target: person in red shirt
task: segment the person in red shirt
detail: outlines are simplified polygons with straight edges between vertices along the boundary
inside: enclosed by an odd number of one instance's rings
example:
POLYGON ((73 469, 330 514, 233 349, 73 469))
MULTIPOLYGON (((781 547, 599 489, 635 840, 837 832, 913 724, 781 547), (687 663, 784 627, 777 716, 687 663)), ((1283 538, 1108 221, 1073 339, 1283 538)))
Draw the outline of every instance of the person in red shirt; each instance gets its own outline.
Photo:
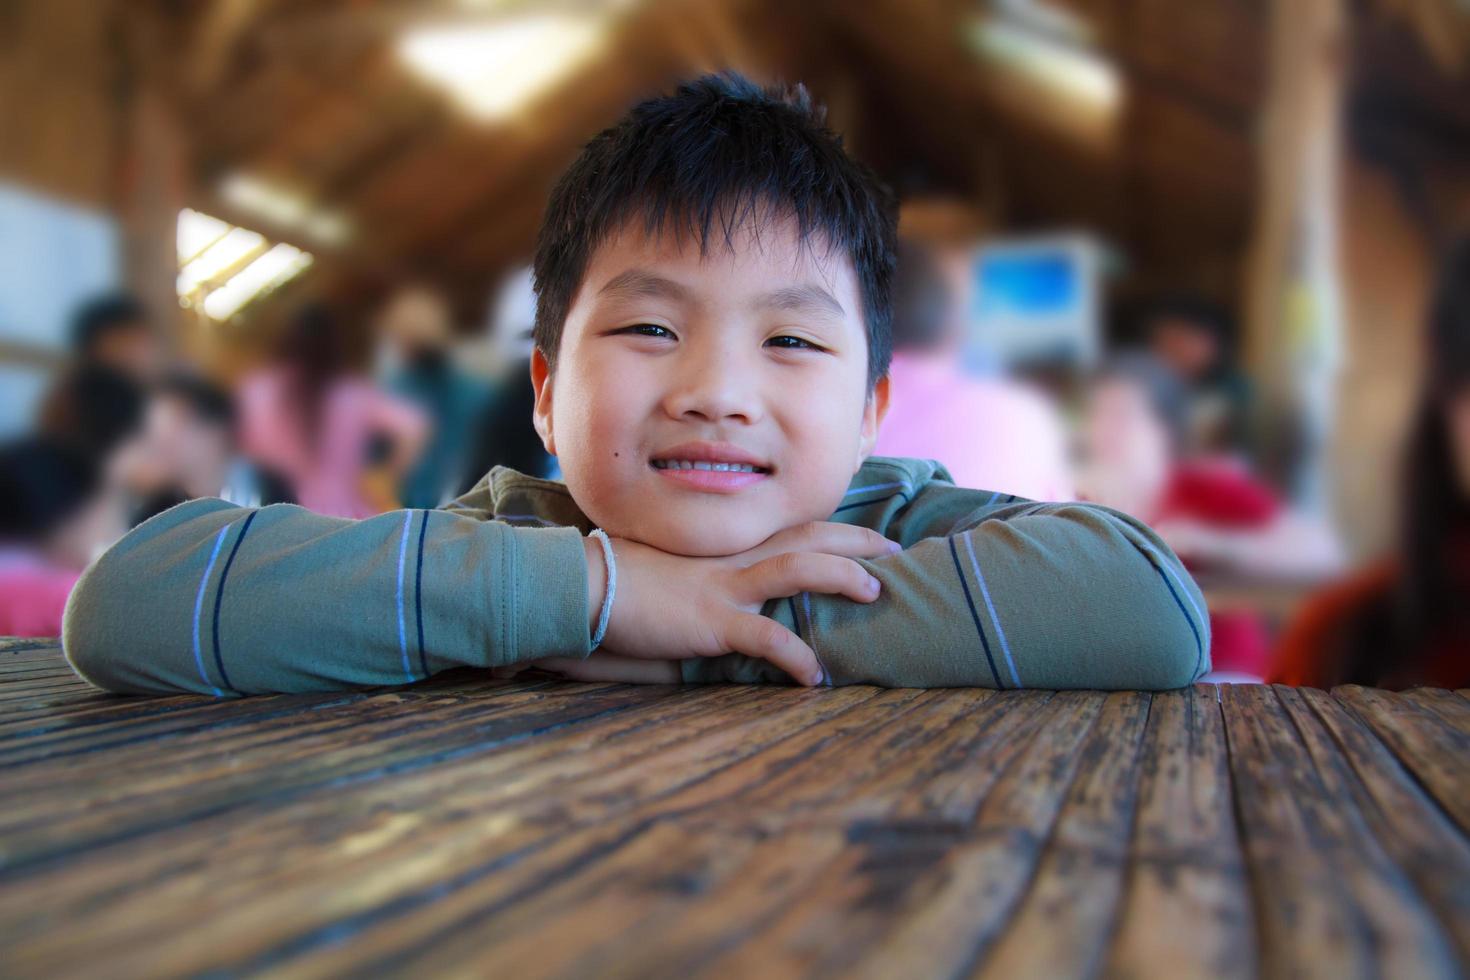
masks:
POLYGON ((1393 689, 1422 685, 1452 688, 1470 687, 1470 497, 1470 238, 1460 240, 1443 263, 1428 326, 1426 383, 1407 440, 1398 550, 1312 598, 1284 635, 1271 680, 1290 685, 1325 687, 1349 682, 1393 689))

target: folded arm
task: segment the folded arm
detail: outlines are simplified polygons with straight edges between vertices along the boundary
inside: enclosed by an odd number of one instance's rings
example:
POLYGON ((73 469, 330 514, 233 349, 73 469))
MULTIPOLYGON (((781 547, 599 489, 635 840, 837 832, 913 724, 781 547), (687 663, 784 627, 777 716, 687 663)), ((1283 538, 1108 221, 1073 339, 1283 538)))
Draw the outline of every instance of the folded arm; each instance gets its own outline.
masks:
POLYGON ((324 516, 289 504, 244 509, 213 498, 183 503, 135 528, 88 569, 69 598, 63 625, 64 650, 77 673, 101 688, 122 693, 200 693, 228 697, 248 693, 317 691, 408 683, 455 666, 501 667, 546 656, 588 655, 586 563, 581 535, 572 528, 520 528, 444 511, 401 510, 358 521, 324 516))
MULTIPOLYGON (((1173 552, 1146 525, 1118 512, 1092 504, 1015 502, 1003 505, 979 504, 991 496, 946 485, 928 488, 897 514, 887 532, 906 546, 901 554, 862 562, 884 585, 880 599, 869 605, 804 593, 767 606, 766 613, 799 633, 815 649, 834 685, 864 683, 898 687, 978 686, 996 688, 1170 689, 1190 684, 1209 670, 1209 626, 1202 595, 1173 552)), ((685 681, 789 682, 766 665, 733 654, 713 661, 686 661, 682 668, 685 681)))

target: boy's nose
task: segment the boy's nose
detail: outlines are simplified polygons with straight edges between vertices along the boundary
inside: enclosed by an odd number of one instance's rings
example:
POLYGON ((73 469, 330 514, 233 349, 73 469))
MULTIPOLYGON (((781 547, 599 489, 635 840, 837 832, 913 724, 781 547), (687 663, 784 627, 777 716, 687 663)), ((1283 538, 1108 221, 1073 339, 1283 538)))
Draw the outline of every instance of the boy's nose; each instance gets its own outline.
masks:
POLYGON ((674 419, 694 419, 715 422, 733 419, 748 424, 758 421, 762 414, 755 383, 749 371, 742 370, 737 358, 719 354, 695 362, 691 359, 677 368, 678 374, 664 401, 665 412, 674 419))

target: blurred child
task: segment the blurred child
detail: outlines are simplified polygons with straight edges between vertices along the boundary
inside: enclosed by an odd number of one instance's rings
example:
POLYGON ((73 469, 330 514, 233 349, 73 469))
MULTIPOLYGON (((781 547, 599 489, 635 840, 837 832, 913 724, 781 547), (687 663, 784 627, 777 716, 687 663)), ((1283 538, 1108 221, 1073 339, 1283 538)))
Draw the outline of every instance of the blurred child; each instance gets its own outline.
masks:
POLYGON ((236 410, 228 392, 199 376, 173 371, 152 387, 145 416, 142 438, 131 444, 117 466, 118 476, 140 504, 133 520, 140 521, 182 501, 199 497, 217 497, 239 505, 257 507, 273 503, 294 502, 286 482, 240 454, 236 410))
POLYGON ((286 480, 300 504, 321 514, 361 519, 381 511, 369 497, 368 486, 386 482, 396 487, 418 458, 428 435, 428 421, 416 408, 384 392, 353 369, 342 324, 324 306, 312 304, 298 311, 278 343, 273 363, 246 378, 240 389, 241 439, 244 453, 286 480), (373 459, 375 445, 387 446, 387 453, 373 459), (366 480, 370 466, 383 478, 373 481, 366 480))
POLYGON ((0 446, 0 635, 33 636, 60 636, 66 599, 86 564, 126 531, 118 499, 104 490, 100 468, 79 451, 46 437, 32 436, 0 446))
MULTIPOLYGON (((490 384, 461 369, 454 360, 452 314, 445 297, 425 287, 413 287, 398 292, 385 307, 378 324, 381 375, 388 389, 420 410, 430 422, 428 439, 422 454, 404 478, 400 494, 404 507, 437 507, 457 496, 466 484, 466 472, 471 445, 491 396, 490 384)), ((485 471, 480 469, 469 480, 469 485, 485 471)))

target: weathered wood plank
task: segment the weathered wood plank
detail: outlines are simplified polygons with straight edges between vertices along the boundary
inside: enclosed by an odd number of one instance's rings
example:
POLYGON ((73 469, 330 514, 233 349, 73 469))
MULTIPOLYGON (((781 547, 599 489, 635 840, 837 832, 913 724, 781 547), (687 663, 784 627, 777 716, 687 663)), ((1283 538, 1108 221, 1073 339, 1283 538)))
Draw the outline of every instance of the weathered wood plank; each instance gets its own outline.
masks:
POLYGON ((1292 726, 1282 732, 1310 760, 1321 794, 1322 815, 1311 828, 1322 850, 1332 859, 1338 887, 1348 894, 1364 923, 1359 926, 1370 946, 1363 962, 1386 976, 1456 977, 1457 954, 1428 902, 1376 832, 1372 820, 1363 812, 1358 775, 1343 757, 1332 733, 1300 690, 1279 685, 1274 689, 1282 713, 1292 726))
POLYGON ((1309 707, 1332 740, 1330 745, 1315 736, 1310 743, 1321 767, 1335 765, 1350 767, 1356 779, 1345 779, 1343 806, 1355 806, 1385 851, 1405 871, 1432 908, 1437 922, 1455 941, 1461 961, 1470 965, 1470 840, 1461 835, 1385 745, 1352 712, 1326 693, 1315 689, 1299 689, 1294 697, 1284 695, 1283 699, 1293 714, 1299 713, 1298 700, 1309 707))
MULTIPOLYGON (((339 936, 379 921, 382 906, 429 916, 412 920, 421 927, 439 927, 451 910, 451 896, 464 896, 474 909, 485 888, 492 894, 525 885, 520 877, 492 875, 513 854, 543 850, 567 837, 573 820, 600 828, 612 814, 637 806, 693 779, 701 778, 742 757, 873 696, 869 690, 818 693, 821 702, 787 698, 782 710, 772 711, 772 698, 748 700, 742 714, 713 712, 703 723, 709 735, 698 745, 676 726, 664 733, 631 712, 616 717, 628 728, 625 740, 608 742, 605 724, 587 727, 569 746, 566 733, 387 781, 359 783, 272 808, 251 832, 270 834, 268 841, 241 842, 233 838, 234 821, 210 820, 185 831, 184 853, 198 849, 187 840, 200 826, 255 874, 230 873, 228 861, 212 876, 217 885, 204 904, 186 882, 163 881, 153 894, 156 902, 177 894, 160 921, 144 920, 126 890, 114 890, 106 916, 95 915, 87 936, 35 935, 20 946, 39 964, 76 962, 78 942, 110 950, 110 962, 135 955, 137 964, 172 964, 183 971, 234 962, 276 963, 322 947, 335 952, 339 936), (322 820, 334 847, 285 844, 284 852, 272 849, 269 840, 287 841, 322 820), (284 907, 279 894, 292 888, 296 901, 284 907), (344 851, 336 833, 349 834, 353 843, 344 851), (354 834, 353 817, 372 819, 354 834), (180 921, 192 926, 182 938, 176 928, 180 921), (526 765, 528 752, 540 765, 526 765)), ((523 856, 514 863, 515 869, 550 871, 523 856)), ((572 841, 552 851, 563 857, 582 853, 572 841)), ((375 938, 396 921, 391 915, 362 939, 375 938)), ((134 857, 110 848, 114 869, 134 857)), ((83 885, 98 880, 99 862, 94 860, 83 885)), ((215 852, 207 843, 203 859, 214 868, 215 852)), ((180 846, 166 848, 167 860, 180 859, 180 846)), ((687 700, 697 706, 700 699, 687 691, 687 700)))
POLYGON ((601 976, 848 975, 1462 975, 1470 963, 1470 839, 1447 799, 1466 763, 1453 754, 1470 736, 1470 704, 1463 692, 1198 688, 1160 694, 627 686, 488 680, 483 671, 452 671, 414 687, 291 697, 68 700, 73 678, 53 643, 17 649, 0 640, 0 941, 7 974, 56 976, 106 966, 117 977, 217 971, 316 977, 368 972, 601 976))
POLYGON ((1275 689, 1265 686, 1228 686, 1222 689, 1234 780, 1246 854, 1254 891, 1257 929, 1262 938, 1262 971, 1274 975, 1349 976, 1366 972, 1387 975, 1443 976, 1444 961, 1426 906, 1403 875, 1361 829, 1357 816, 1338 799, 1324 779, 1275 689))
POLYGON ((1395 753, 1403 765, 1417 777, 1434 799, 1466 833, 1470 833, 1470 737, 1470 730, 1457 729, 1441 717, 1404 697, 1365 687, 1345 686, 1333 690, 1334 697, 1354 710, 1395 753))
POLYGON ((1400 696, 1411 703, 1436 715, 1447 724, 1461 732, 1470 732, 1470 702, 1449 691, 1429 688, 1417 688, 1403 692, 1400 696))
POLYGON ((1092 692, 1061 692, 1047 701, 1028 740, 1016 747, 981 801, 975 818, 960 838, 937 859, 919 865, 921 873, 900 892, 906 900, 882 918, 881 944, 871 935, 860 961, 849 955, 841 942, 827 942, 827 923, 820 903, 793 910, 793 915, 721 960, 720 968, 739 973, 766 962, 800 968, 813 949, 825 951, 826 960, 861 976, 901 976, 919 962, 934 972, 952 974, 970 970, 996 941, 1029 886, 1078 765, 1078 751, 1101 713, 1106 696, 1092 692))
POLYGON ((1113 940, 1104 958, 1104 973, 1111 976, 1242 977, 1257 975, 1259 955, 1250 888, 1235 822, 1228 753, 1218 687, 1199 684, 1188 690, 1153 694, 1142 759, 1137 811, 1130 842, 1130 867, 1113 940))
MULTIPOLYGON (((276 797, 286 798, 321 787, 433 765, 462 753, 486 753, 502 742, 634 707, 649 696, 635 688, 620 686, 554 700, 539 695, 451 701, 430 714, 418 703, 414 713, 393 713, 373 725, 342 724, 341 730, 277 741, 238 756, 227 749, 191 763, 159 765, 127 772, 128 778, 73 786, 70 792, 21 794, 13 781, 7 781, 0 807, 0 825, 7 847, 0 869, 75 853, 79 847, 126 839, 151 830, 276 797)), ((395 702, 398 695, 388 694, 340 709, 349 714, 373 711, 373 701, 395 702)))

